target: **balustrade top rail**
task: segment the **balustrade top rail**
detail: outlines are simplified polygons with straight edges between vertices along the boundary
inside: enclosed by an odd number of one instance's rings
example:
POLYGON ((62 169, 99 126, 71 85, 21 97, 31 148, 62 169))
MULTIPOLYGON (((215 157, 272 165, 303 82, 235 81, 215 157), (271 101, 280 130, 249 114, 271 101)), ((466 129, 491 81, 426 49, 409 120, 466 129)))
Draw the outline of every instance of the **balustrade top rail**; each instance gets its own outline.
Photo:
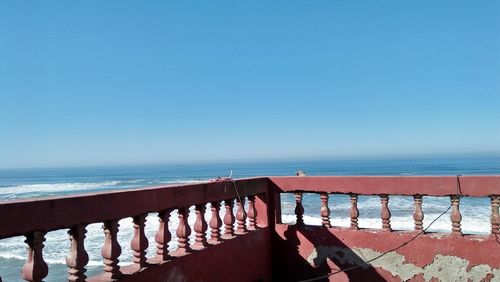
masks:
MULTIPOLYGON (((44 230, 48 231, 67 228, 76 224, 87 224, 129 217, 145 213, 188 206, 237 197, 236 190, 230 181, 193 184, 171 185, 85 194, 14 200, 0 203, 0 239, 24 234, 34 230, 44 230)), ((254 195, 267 192, 268 178, 249 178, 234 180, 240 196, 254 195)))
MULTIPOLYGON (((54 230, 68 227, 76 223, 85 224, 127 217, 149 212, 209 202, 226 198, 237 197, 234 187, 226 182, 207 183, 176 185, 171 185, 134 189, 74 195, 15 200, 0 203, 0 239, 24 234, 30 231, 39 229, 48 230, 54 230)), ((464 196, 483 197, 500 194, 500 176, 493 176, 416 176, 291 176, 261 177, 236 180, 236 185, 241 196, 252 195, 266 192, 269 182, 283 192, 301 191, 308 192, 322 192, 367 195, 385 194, 394 195, 411 195, 448 196, 460 193, 464 196)))
POLYGON ((301 191, 308 192, 323 192, 349 194, 370 195, 388 194, 389 195, 409 195, 447 196, 460 194, 464 196, 483 197, 500 194, 500 176, 496 175, 494 176, 389 176, 311 176, 269 177, 270 181, 279 189, 285 192, 301 191))

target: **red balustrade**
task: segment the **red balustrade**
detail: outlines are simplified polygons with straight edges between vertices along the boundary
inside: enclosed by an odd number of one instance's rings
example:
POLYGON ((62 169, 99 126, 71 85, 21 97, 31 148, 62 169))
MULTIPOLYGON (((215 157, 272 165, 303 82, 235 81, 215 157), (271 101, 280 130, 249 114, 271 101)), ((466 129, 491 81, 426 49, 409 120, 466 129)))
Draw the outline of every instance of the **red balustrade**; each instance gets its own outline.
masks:
POLYGON ((381 213, 382 225, 382 229, 385 231, 392 231, 392 229, 390 223, 391 213, 388 205, 389 199, 388 195, 382 194, 384 195, 380 195, 381 207, 381 213))
POLYGON ((359 211, 357 205, 358 200, 358 196, 355 194, 350 194, 351 207, 349 212, 350 220, 350 228, 354 230, 358 230, 359 228, 358 223, 359 211))
POLYGON ((121 275, 120 267, 118 265, 119 261, 118 258, 121 253, 121 248, 117 240, 118 230, 119 225, 117 220, 112 220, 110 221, 105 221, 103 225, 104 234, 105 238, 104 244, 101 252, 103 259, 104 265, 104 272, 103 277, 108 281, 114 281, 118 279, 121 275))
POLYGON ((205 209, 206 209, 204 204, 198 204, 200 205, 196 205, 195 209, 196 217, 196 221, 193 228, 195 232, 195 242, 192 247, 192 249, 197 250, 201 250, 207 247, 208 245, 206 237, 206 233, 208 226, 205 220, 205 209))
POLYGON ((211 230, 209 243, 212 244, 218 244, 222 242, 221 232, 222 222, 222 221, 219 214, 220 210, 220 203, 218 202, 212 202, 211 205, 211 217, 209 225, 210 225, 211 230))
POLYGON ((248 195, 248 214, 247 212, 248 220, 248 230, 253 231, 257 229, 256 220, 257 216, 257 212, 255 206, 255 197, 254 195, 250 195, 249 197, 248 195))
MULTIPOLYGON (((27 247, 27 258, 20 274, 25 281, 42 281, 48 274, 49 269, 42 255, 46 232, 69 227, 70 248, 66 260, 68 271, 67 281, 160 281, 156 278, 181 274, 195 280, 198 275, 213 273, 223 281, 243 274, 240 280, 249 280, 261 277, 268 281, 271 276, 271 262, 275 267, 272 272, 288 277, 285 272, 303 275, 311 275, 317 270, 304 270, 301 266, 280 268, 280 262, 271 258, 271 251, 264 251, 271 246, 271 241, 284 241, 273 243, 273 252, 299 251, 294 255, 305 259, 313 247, 340 243, 327 240, 338 233, 345 248, 373 248, 381 251, 395 246, 389 242, 398 242, 413 235, 392 230, 389 200, 391 195, 412 196, 414 205, 413 217, 415 233, 422 238, 413 239, 423 252, 416 258, 409 252, 402 251, 402 255, 419 263, 432 258, 431 253, 453 254, 467 259, 471 265, 485 264, 498 269, 500 257, 490 250, 496 248, 500 231, 500 176, 470 176, 460 177, 460 195, 457 194, 456 177, 303 177, 277 177, 235 180, 240 196, 232 189, 224 189, 227 183, 219 182, 151 188, 39 199, 19 200, 0 203, 0 239, 25 234, 27 247), (459 201, 462 196, 477 197, 489 197, 491 204, 491 237, 472 237, 463 234, 459 201), (451 236, 439 239, 422 233, 424 216, 423 195, 450 197, 451 236), (89 278, 85 276, 89 255, 84 243, 87 224, 103 222, 104 244, 101 251, 104 265, 103 274, 89 278), (380 197, 382 229, 385 233, 373 231, 367 232, 359 228, 358 195, 371 195, 380 197), (345 214, 350 220, 349 228, 332 227, 328 200, 330 194, 345 194, 350 196, 350 207, 345 214), (130 243, 134 264, 120 267, 118 259, 122 251, 117 239, 119 230, 118 219, 132 218, 134 235, 130 243), (315 212, 321 219, 321 230, 310 227, 304 228, 303 192, 319 193, 321 209, 315 212), (280 193, 294 193, 296 225, 281 224, 280 193), (154 237, 156 252, 149 257, 147 253, 148 239, 145 233, 146 215, 150 212, 158 212, 159 227, 154 237), (171 254, 168 249, 172 237, 169 227, 170 213, 176 209, 179 220, 176 231, 178 248, 171 254), (195 223, 191 227, 187 220, 190 206, 194 206, 195 223), (260 266, 240 271, 233 269, 251 262, 260 266), (462 251, 457 245, 472 247, 476 251, 471 254, 462 251), (205 222, 206 203, 210 203, 210 221, 205 222), (224 217, 220 218, 221 201, 224 205, 224 217), (194 234, 194 241, 190 245, 189 238, 192 229, 194 234), (302 241, 305 243, 298 246, 288 245, 302 241), (446 243, 436 245, 436 239, 446 243), (208 228, 211 233, 207 241, 208 228), (207 258, 218 258, 219 262, 207 258), (223 265, 234 265, 230 269, 223 265), (197 265, 194 269, 186 266, 197 265), (245 199, 248 203, 245 209, 245 199)), ((278 257, 287 261, 295 257, 287 255, 278 257)))
POLYGON ((235 234, 241 235, 247 233, 247 229, 246 224, 247 215, 245 209, 244 210, 245 203, 245 199, 243 198, 239 198, 235 201, 237 201, 237 214, 236 212, 237 228, 235 234))
POLYGON ((500 235, 500 216, 499 212, 500 200, 500 196, 498 195, 492 195, 491 197, 490 195, 491 201, 491 234, 495 236, 496 236, 500 235))
POLYGON ((225 213, 223 221, 225 229, 222 238, 225 239, 230 239, 234 238, 235 234, 234 229, 235 217, 233 211, 234 203, 234 199, 224 200, 225 209, 225 213))
POLYGON ((133 222, 134 234, 133 238, 131 242, 131 248, 133 251, 133 262, 136 269, 139 270, 147 266, 146 251, 149 245, 148 240, 145 234, 145 228, 146 218, 147 214, 142 214, 137 216, 133 217, 133 222))
POLYGON ((38 282, 43 280, 48 274, 48 267, 42 256, 42 251, 44 244, 46 232, 42 231, 31 231, 26 237, 25 243, 28 245, 27 250, 27 259, 25 263, 22 268, 21 274, 23 279, 27 281, 31 281, 38 282))
POLYGON ((295 212, 296 218, 296 225, 299 226, 303 226, 304 224, 303 216, 304 212, 304 208, 302 204, 302 200, 303 196, 302 193, 298 192, 295 193, 295 200, 296 204, 294 212, 295 212))
POLYGON ((85 267, 89 260, 89 258, 84 246, 84 241, 86 232, 85 225, 77 225, 70 228, 68 232, 70 241, 71 242, 70 251, 66 259, 66 261, 68 268, 68 281, 75 282, 80 282, 85 281, 86 277, 85 273, 86 271, 85 267))
POLYGON ((189 253, 191 249, 189 242, 189 236, 191 233, 191 229, 188 223, 188 219, 189 209, 187 208, 178 208, 178 217, 179 221, 177 231, 176 229, 176 234, 178 238, 178 246, 177 250, 172 254, 175 256, 183 256, 189 253))
POLYGON ((414 226, 415 231, 420 232, 423 230, 423 224, 424 214, 422 208, 423 197, 420 195, 415 195, 413 196, 414 200, 414 203, 415 207, 413 215, 414 223, 415 228, 414 226))
POLYGON ((156 249, 156 257, 152 260, 158 263, 168 261, 169 257, 168 245, 171 239, 171 234, 169 230, 168 225, 169 220, 172 209, 167 209, 158 213, 159 228, 155 235, 156 249))

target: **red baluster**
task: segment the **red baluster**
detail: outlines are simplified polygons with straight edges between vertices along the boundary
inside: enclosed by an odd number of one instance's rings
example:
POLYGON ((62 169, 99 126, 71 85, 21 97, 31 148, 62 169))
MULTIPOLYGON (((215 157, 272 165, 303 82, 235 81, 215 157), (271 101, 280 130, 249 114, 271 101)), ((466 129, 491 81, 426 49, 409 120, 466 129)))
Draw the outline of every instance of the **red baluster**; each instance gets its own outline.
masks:
POLYGON ((146 252, 149 245, 148 239, 145 234, 145 226, 146 218, 147 214, 142 214, 137 216, 133 217, 133 222, 134 234, 133 238, 131 242, 131 248, 133 251, 133 262, 137 271, 147 266, 146 257, 146 252))
POLYGON ((296 216, 296 226, 304 226, 303 216, 304 212, 304 208, 302 203, 303 195, 301 192, 297 192, 294 194, 295 198, 296 205, 294 211, 294 212, 296 216))
POLYGON ((192 249, 199 250, 201 250, 207 247, 208 245, 206 237, 206 232, 208 227, 204 217, 206 208, 204 204, 200 204, 195 206, 196 220, 193 228, 195 232, 195 242, 192 246, 192 249))
POLYGON ((331 227, 330 220, 330 210, 328 206, 328 193, 321 193, 320 196, 321 201, 321 205, 320 214, 322 218, 322 225, 326 227, 331 227))
POLYGON ((350 216, 350 228, 356 230, 360 229, 359 228, 358 223, 359 212, 357 206, 358 196, 355 194, 350 194, 350 198, 351 206, 349 214, 350 216))
POLYGON ((452 224, 452 232, 451 234, 456 236, 460 236, 462 235, 461 228, 461 221, 462 217, 460 213, 459 208, 460 197, 458 196, 452 196, 450 197, 451 199, 452 209, 450 217, 452 224))
POLYGON ((189 209, 187 208, 179 208, 178 211, 179 224, 177 230, 176 229, 176 234, 178 238, 178 249, 172 254, 175 256, 182 256, 187 254, 190 252, 189 237, 190 233, 191 235, 191 230, 189 225, 188 223, 188 219, 189 209))
POLYGON ((249 225, 248 228, 248 230, 252 231, 257 229, 256 224, 256 217, 255 200, 255 196, 252 195, 247 197, 248 199, 248 213, 247 213, 249 225))
POLYGON ((496 236, 500 235, 500 216, 499 212, 500 200, 500 196, 496 195, 497 196, 494 195, 490 196, 491 202, 491 234, 495 236, 496 236))
POLYGON ((28 245, 27 250, 27 259, 25 263, 22 268, 21 275, 24 280, 29 281, 39 282, 48 275, 48 267, 42 256, 42 250, 44 246, 43 242, 45 241, 44 235, 45 237, 46 232, 42 231, 34 231, 27 234, 25 242, 28 245))
POLYGON ((244 208, 245 202, 245 198, 240 198, 242 199, 237 199, 237 211, 236 216, 237 224, 237 228, 235 233, 239 235, 245 234, 248 232, 246 226, 246 220, 247 216, 244 208))
POLYGON ((233 208, 234 204, 233 200, 226 200, 224 201, 225 205, 224 225, 225 227, 224 234, 222 237, 225 239, 229 239, 234 238, 234 228, 235 218, 233 212, 233 208))
POLYGON ((217 244, 221 242, 222 242, 221 234, 221 230, 220 229, 222 225, 222 221, 219 214, 220 210, 220 203, 218 202, 212 202, 211 205, 211 218, 209 224, 209 225, 211 229, 211 237, 209 241, 210 244, 217 244))
POLYGON ((71 242, 70 251, 66 259, 66 263, 68 267, 68 281, 76 282, 80 282, 85 281, 86 277, 85 273, 86 271, 85 267, 89 260, 89 258, 84 246, 84 242, 86 230, 84 225, 78 225, 70 228, 68 232, 70 241, 71 242))
POLYGON ((118 220, 104 221, 103 228, 105 236, 105 241, 101 253, 104 260, 104 272, 103 277, 107 280, 112 281, 116 281, 121 275, 120 268, 118 265, 119 261, 118 258, 121 253, 121 248, 117 240, 118 226, 119 228, 118 220))
POLYGON ((159 226, 158 230, 155 235, 155 240, 157 249, 156 250, 156 256, 154 260, 156 262, 163 262, 168 260, 169 256, 168 245, 171 239, 171 234, 168 227, 169 217, 170 219, 170 212, 173 210, 168 209, 158 213, 159 226))
POLYGON ((389 199, 388 195, 382 194, 384 195, 380 195, 381 205, 381 213, 382 225, 382 229, 385 231, 392 231, 390 223, 391 214, 388 205, 389 199))
POLYGON ((415 231, 420 232, 423 230, 423 224, 424 214, 422 210, 422 204, 423 200, 422 195, 414 195, 413 198, 414 198, 414 202, 415 208, 413 216, 415 227, 414 226, 415 231))

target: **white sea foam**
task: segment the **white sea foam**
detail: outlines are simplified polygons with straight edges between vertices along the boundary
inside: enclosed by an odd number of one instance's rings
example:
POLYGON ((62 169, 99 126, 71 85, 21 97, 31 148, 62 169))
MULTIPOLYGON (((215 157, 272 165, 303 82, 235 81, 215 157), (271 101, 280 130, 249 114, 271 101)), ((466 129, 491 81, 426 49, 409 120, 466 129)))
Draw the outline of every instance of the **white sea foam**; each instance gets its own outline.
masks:
POLYGON ((158 183, 167 184, 182 184, 199 183, 203 183, 209 181, 208 179, 191 179, 187 180, 178 180, 162 181, 158 183))
POLYGON ((105 181, 103 182, 88 183, 80 182, 64 183, 42 184, 30 184, 10 186, 0 188, 0 198, 7 199, 17 198, 23 194, 27 194, 30 196, 40 196, 52 193, 60 193, 65 192, 78 191, 88 189, 105 188, 109 188, 118 185, 124 185, 130 183, 135 183, 130 181, 105 181))
MULTIPOLYGON (((148 183, 143 179, 133 179, 135 180, 117 181, 89 182, 73 182, 41 184, 28 184, 8 186, 0 187, 0 199, 14 199, 23 197, 31 197, 47 195, 58 193, 96 189, 101 188, 103 189, 115 187, 115 186, 127 188, 137 186, 133 184, 144 182, 148 183)), ((174 180, 154 182, 149 183, 152 185, 159 183, 160 184, 179 184, 200 183, 208 181, 207 179, 189 179, 187 180, 174 180)))

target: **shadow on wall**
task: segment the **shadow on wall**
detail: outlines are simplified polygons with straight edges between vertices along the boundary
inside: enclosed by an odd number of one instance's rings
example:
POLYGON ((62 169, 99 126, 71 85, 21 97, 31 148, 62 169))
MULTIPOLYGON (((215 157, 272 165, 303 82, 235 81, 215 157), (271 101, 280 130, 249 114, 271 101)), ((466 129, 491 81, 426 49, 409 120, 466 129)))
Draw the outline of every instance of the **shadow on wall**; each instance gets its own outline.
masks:
MULTIPOLYGON (((364 262, 364 259, 360 257, 327 229, 323 227, 298 227, 291 225, 280 225, 287 229, 284 232, 284 239, 278 234, 274 232, 273 239, 273 247, 275 251, 273 253, 273 281, 298 281, 325 276, 330 273, 341 269, 345 269, 354 266, 359 265, 359 262, 364 262), (301 250, 308 249, 314 249, 314 246, 318 246, 318 239, 343 250, 341 255, 324 257, 316 256, 313 260, 313 266, 300 252, 301 250), (308 228, 306 232, 300 229, 304 228, 308 228)), ((340 272, 327 278, 318 279, 314 281, 387 281, 372 266, 365 265, 354 270, 345 272, 340 272)))

